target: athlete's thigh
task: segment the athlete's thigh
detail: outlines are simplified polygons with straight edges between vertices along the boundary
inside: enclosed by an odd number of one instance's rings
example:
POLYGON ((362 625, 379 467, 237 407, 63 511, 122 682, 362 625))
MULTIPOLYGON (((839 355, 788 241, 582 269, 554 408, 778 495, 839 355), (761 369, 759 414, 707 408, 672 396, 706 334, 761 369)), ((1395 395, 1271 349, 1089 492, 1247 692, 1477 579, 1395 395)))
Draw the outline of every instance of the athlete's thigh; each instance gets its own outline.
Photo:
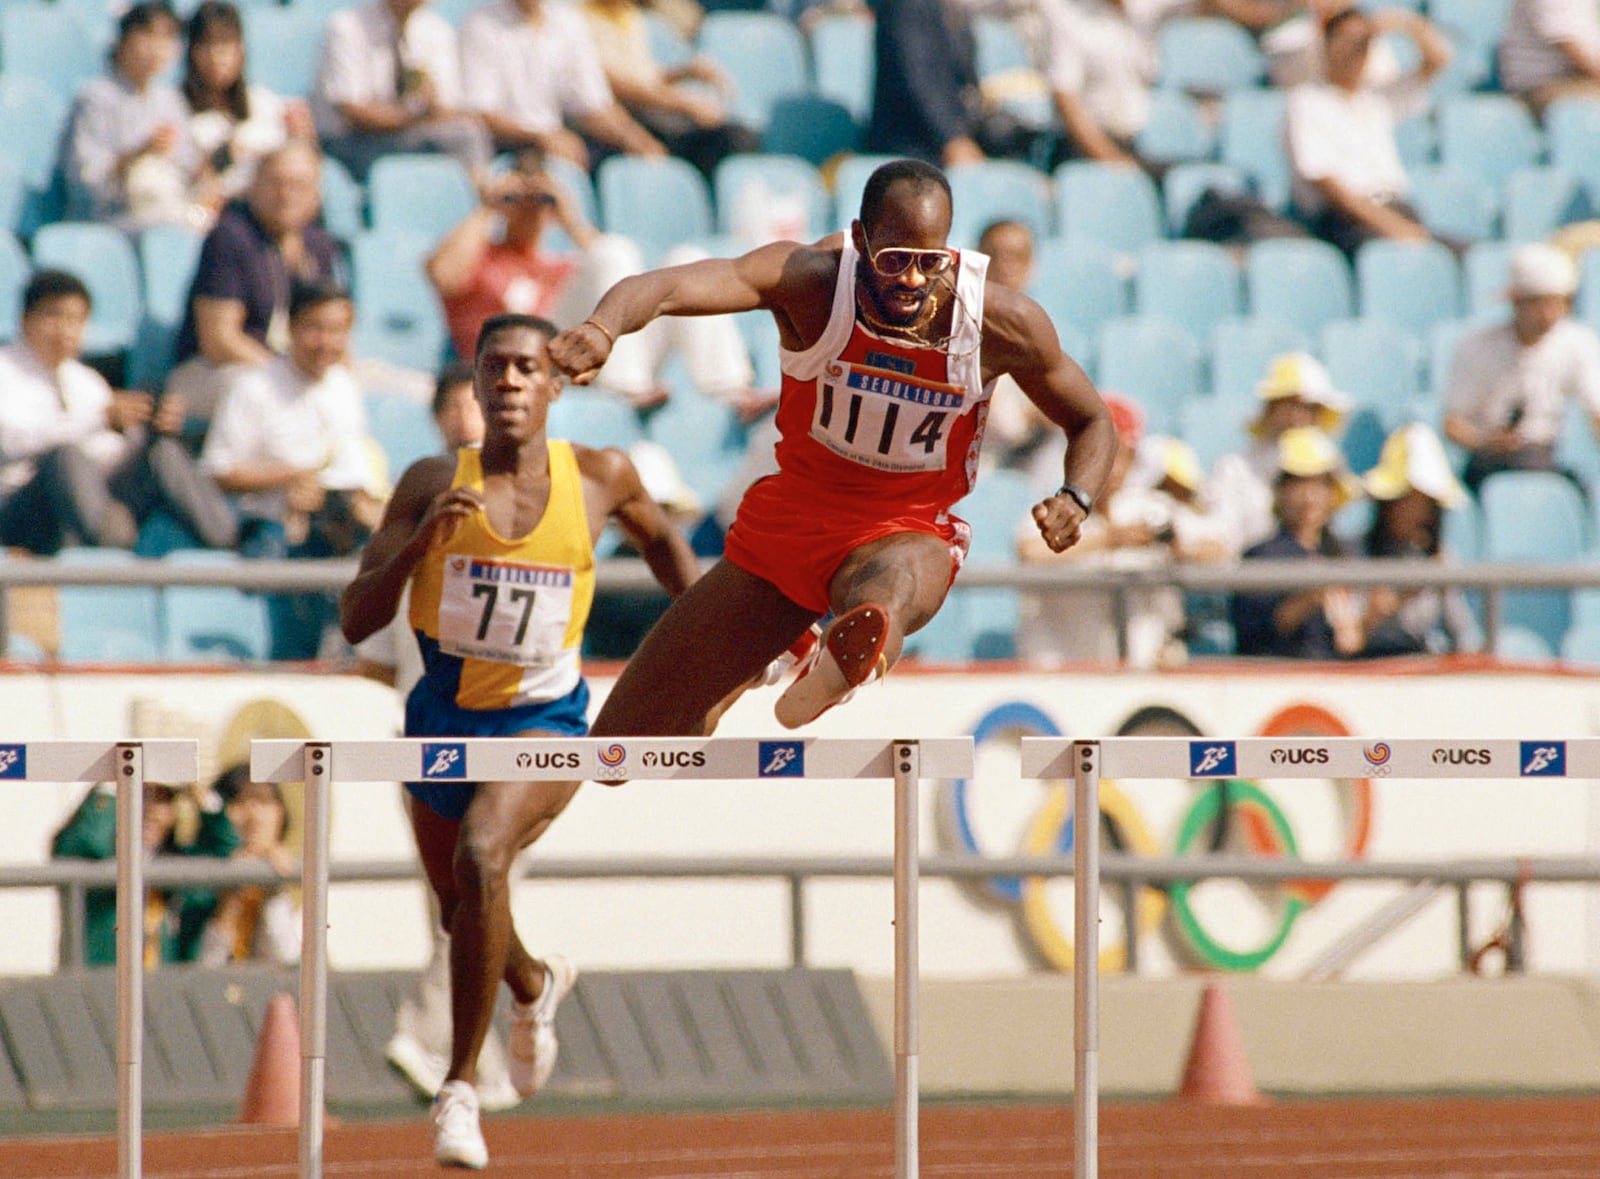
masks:
MULTIPOLYGON (((578 780, 544 781, 515 780, 478 783, 461 824, 460 841, 508 851, 514 853, 531 844, 568 805, 581 784, 578 780)), ((571 739, 568 735, 528 729, 508 736, 532 739, 571 739)))
POLYGON ((955 570, 949 544, 942 537, 920 532, 901 532, 868 542, 851 551, 830 581, 830 599, 836 614, 863 602, 878 601, 903 612, 903 623, 906 634, 921 628, 941 608, 955 570))

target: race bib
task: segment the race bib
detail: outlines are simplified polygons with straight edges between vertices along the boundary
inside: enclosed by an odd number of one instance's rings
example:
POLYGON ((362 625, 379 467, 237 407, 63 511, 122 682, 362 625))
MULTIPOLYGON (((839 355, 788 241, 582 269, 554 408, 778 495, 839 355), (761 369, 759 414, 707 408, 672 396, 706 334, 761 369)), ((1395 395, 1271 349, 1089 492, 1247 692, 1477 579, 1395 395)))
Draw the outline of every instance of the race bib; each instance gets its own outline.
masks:
POLYGON ((561 660, 572 609, 575 575, 572 569, 455 555, 446 558, 440 606, 439 641, 442 650, 453 655, 508 663, 524 667, 551 667, 561 660))
POLYGON ((950 427, 962 412, 966 401, 960 386, 918 379, 878 368, 836 362, 829 365, 820 385, 810 436, 836 454, 874 469, 896 472, 936 471, 945 469, 950 427))

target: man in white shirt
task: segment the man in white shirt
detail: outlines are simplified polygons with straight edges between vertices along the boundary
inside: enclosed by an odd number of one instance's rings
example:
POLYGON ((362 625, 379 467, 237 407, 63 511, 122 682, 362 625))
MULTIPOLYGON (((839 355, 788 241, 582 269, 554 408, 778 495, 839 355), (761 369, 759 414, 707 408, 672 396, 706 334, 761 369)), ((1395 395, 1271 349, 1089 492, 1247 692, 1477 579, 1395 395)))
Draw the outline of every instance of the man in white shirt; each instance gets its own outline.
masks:
POLYGON ((1475 493, 1482 480, 1497 471, 1517 469, 1556 470, 1555 448, 1565 421, 1567 402, 1576 399, 1587 411, 1592 427, 1600 434, 1600 335, 1569 317, 1579 272, 1568 254, 1538 242, 1520 247, 1512 257, 1509 296, 1513 313, 1509 321, 1480 328, 1463 337, 1452 360, 1445 396, 1444 432, 1449 439, 1470 452, 1461 480, 1475 493))
POLYGON ((1411 186, 1397 147, 1395 128, 1404 117, 1427 108, 1427 84, 1451 63, 1453 49, 1441 30, 1410 10, 1387 9, 1371 14, 1353 6, 1332 15, 1323 30, 1326 82, 1314 82, 1294 88, 1286 102, 1285 133, 1291 170, 1293 205, 1314 233, 1353 256, 1361 244, 1374 238, 1420 241, 1432 236, 1406 201, 1411 186), (1411 37, 1421 55, 1414 72, 1384 87, 1373 86, 1367 65, 1374 40, 1394 30, 1411 37))
POLYGON ((1039 6, 1046 34, 1044 62, 1049 85, 1073 157, 1110 163, 1139 164, 1133 142, 1149 118, 1152 91, 1161 69, 1155 33, 1168 5, 1144 3, 1134 6, 1119 0, 1047 0, 1039 6))
POLYGON ((1540 116, 1551 102, 1564 97, 1600 98, 1600 10, 1589 0, 1513 0, 1498 52, 1502 88, 1523 98, 1540 116))
POLYGON ((456 32, 442 16, 425 8, 426 0, 372 0, 368 4, 338 10, 328 20, 312 105, 317 130, 326 153, 342 161, 356 179, 364 181, 372 163, 381 155, 396 152, 443 152, 458 160, 477 179, 493 155, 489 137, 481 121, 463 108, 456 32))
POLYGON ((36 272, 23 292, 20 339, 0 350, 0 543, 50 555, 69 544, 132 548, 139 538, 139 526, 158 509, 164 509, 200 544, 229 548, 237 538, 233 518, 216 487, 201 475, 175 438, 185 418, 182 400, 164 397, 159 409, 147 393, 113 390, 103 376, 80 360, 91 304, 90 292, 79 278, 60 270, 36 272))
POLYGON ((461 29, 461 57, 466 107, 478 113, 502 151, 533 145, 589 169, 591 152, 584 138, 624 153, 645 156, 666 156, 666 148, 615 101, 585 19, 575 5, 537 0, 492 0, 466 17, 461 29))

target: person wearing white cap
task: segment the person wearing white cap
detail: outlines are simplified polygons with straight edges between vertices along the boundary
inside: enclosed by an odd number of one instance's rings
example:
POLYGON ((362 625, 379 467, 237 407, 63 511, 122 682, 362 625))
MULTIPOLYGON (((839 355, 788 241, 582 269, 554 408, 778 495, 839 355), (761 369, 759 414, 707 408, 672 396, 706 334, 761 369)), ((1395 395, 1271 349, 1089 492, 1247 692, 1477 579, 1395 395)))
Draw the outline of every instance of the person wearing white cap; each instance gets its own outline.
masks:
MULTIPOLYGON (((1360 485, 1349 472, 1337 444, 1318 428, 1303 425, 1286 430, 1278 439, 1278 468, 1274 483, 1274 510, 1279 523, 1275 534, 1244 552, 1245 559, 1299 560, 1350 556, 1350 549, 1329 528, 1334 513, 1361 492, 1360 485)), ((1346 658, 1360 653, 1365 641, 1362 603, 1347 586, 1318 587, 1301 590, 1236 593, 1230 601, 1230 615, 1235 631, 1235 648, 1238 655, 1322 659, 1346 658)))
MULTIPOLYGON (((1451 470, 1442 442, 1428 426, 1413 422, 1393 431, 1386 439, 1376 466, 1363 477, 1364 488, 1376 505, 1373 523, 1361 545, 1366 556, 1381 559, 1448 559, 1440 543, 1445 511, 1464 507, 1469 499, 1451 470)), ((1364 624, 1366 637, 1361 653, 1365 656, 1472 650, 1481 642, 1481 631, 1459 587, 1429 588, 1400 592, 1381 586, 1369 592, 1364 624)))
POLYGON ((1474 494, 1483 480, 1497 471, 1523 469, 1558 470, 1555 453, 1569 401, 1578 401, 1586 411, 1592 428, 1600 434, 1600 338, 1593 329, 1569 317, 1579 280, 1576 266, 1565 252, 1540 242, 1519 247, 1512 255, 1508 296, 1513 310, 1509 321, 1476 329, 1460 339, 1446 385, 1443 427, 1446 437, 1470 452, 1461 479, 1474 494))
POLYGON ((1222 455, 1216 462, 1207 490, 1226 524, 1231 551, 1239 553, 1270 536, 1278 526, 1273 513, 1273 487, 1278 471, 1278 439, 1288 428, 1315 426, 1331 437, 1336 437, 1350 408, 1349 398, 1335 389, 1327 369, 1310 354, 1297 352, 1277 356, 1270 364, 1266 375, 1255 387, 1260 407, 1247 428, 1252 440, 1248 450, 1222 455))

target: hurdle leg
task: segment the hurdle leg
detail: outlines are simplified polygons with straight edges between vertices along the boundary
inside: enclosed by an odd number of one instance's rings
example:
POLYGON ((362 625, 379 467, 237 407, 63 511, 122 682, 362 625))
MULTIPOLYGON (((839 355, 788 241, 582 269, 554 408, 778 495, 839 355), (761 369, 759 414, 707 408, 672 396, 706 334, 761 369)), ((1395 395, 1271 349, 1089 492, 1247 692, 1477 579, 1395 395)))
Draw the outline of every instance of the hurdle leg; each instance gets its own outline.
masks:
POLYGON ((893 746, 895 801, 894 895, 895 949, 895 1179, 915 1179, 919 1172, 918 982, 919 966, 918 924, 919 848, 919 805, 920 751, 915 741, 896 741, 893 746))
POLYGON ((1074 788, 1074 893, 1075 900, 1074 991, 1075 1078, 1074 1087, 1074 1174, 1077 1179, 1098 1179, 1098 1016, 1099 792, 1100 745, 1096 742, 1075 742, 1073 748, 1074 788))
POLYGON ((144 997, 143 993, 145 897, 142 827, 144 777, 142 747, 133 742, 116 745, 116 860, 117 866, 116 919, 116 964, 118 1012, 118 1173, 121 1179, 139 1179, 142 1173, 142 1056, 144 997))
POLYGON ((321 1179, 323 1172, 323 1147, 327 1021, 327 926, 329 835, 329 821, 331 805, 331 747, 325 743, 307 743, 304 755, 304 832, 302 878, 302 915, 303 923, 300 986, 301 1083, 299 1115, 299 1173, 302 1179, 321 1179))

